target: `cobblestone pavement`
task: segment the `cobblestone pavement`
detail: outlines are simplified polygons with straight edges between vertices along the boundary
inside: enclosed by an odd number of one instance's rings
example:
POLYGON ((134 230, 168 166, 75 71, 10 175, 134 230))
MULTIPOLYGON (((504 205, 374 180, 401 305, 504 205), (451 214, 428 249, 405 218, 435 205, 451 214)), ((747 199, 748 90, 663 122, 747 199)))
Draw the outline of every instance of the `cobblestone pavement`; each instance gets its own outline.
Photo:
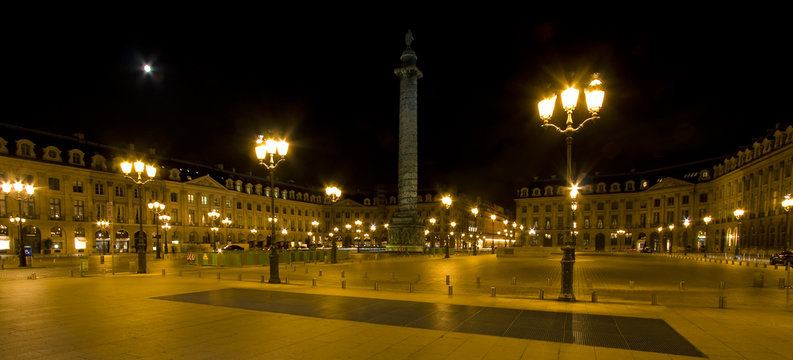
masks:
MULTIPOLYGON (((280 269, 281 285, 267 284, 268 268, 260 266, 214 268, 187 265, 182 254, 163 260, 149 259, 149 275, 129 273, 129 259, 136 259, 135 254, 114 258, 116 274, 96 257, 90 257, 88 276, 79 278, 79 260, 58 258, 51 264, 40 258, 32 268, 18 269, 7 265, 0 273, 0 309, 2 330, 0 358, 72 358, 76 359, 173 358, 338 358, 351 359, 374 358, 462 358, 466 359, 507 358, 605 358, 648 359, 685 357, 666 353, 539 340, 325 318, 156 299, 166 296, 234 288, 320 295, 335 295, 356 299, 377 299, 563 313, 661 319, 707 357, 717 359, 772 358, 793 359, 793 318, 789 289, 778 289, 778 279, 789 275, 783 268, 704 262, 700 259, 641 254, 627 255, 579 254, 575 269, 576 303, 557 302, 560 274, 559 258, 497 259, 492 255, 445 258, 424 256, 401 257, 367 261, 349 261, 338 264, 308 263, 284 264, 280 269), (725 296, 727 308, 719 309, 719 296, 725 296), (25 280, 35 271, 38 280, 25 280), (650 305, 654 293, 658 306, 650 305), (595 290, 598 302, 591 302, 595 290)), ((647 341, 663 342, 648 331, 647 341)))

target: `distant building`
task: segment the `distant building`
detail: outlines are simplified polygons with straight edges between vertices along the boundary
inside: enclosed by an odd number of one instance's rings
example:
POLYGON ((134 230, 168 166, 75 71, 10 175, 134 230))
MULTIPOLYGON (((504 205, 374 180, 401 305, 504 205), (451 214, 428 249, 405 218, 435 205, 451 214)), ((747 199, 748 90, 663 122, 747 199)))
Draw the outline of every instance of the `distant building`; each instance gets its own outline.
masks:
MULTIPOLYGON (((397 210, 396 191, 382 191, 375 193, 347 193, 343 191, 341 200, 331 206, 322 189, 277 181, 271 190, 268 179, 226 169, 223 165, 210 166, 168 158, 151 151, 145 152, 86 141, 83 135, 65 136, 0 123, 0 182, 20 181, 36 186, 36 192, 29 201, 18 204, 16 198, 0 195, 0 253, 18 253, 18 227, 8 221, 9 216, 18 215, 19 204, 26 221, 23 226, 23 244, 34 247, 34 253, 49 252, 60 254, 123 252, 134 251, 134 239, 142 221, 149 251, 153 251, 153 235, 158 232, 165 242, 166 236, 162 227, 156 232, 154 216, 145 205, 154 200, 166 204, 165 213, 171 217, 167 240, 170 249, 178 252, 211 248, 213 243, 224 245, 228 242, 256 247, 267 245, 273 209, 275 212, 276 241, 280 246, 329 245, 328 233, 338 226, 345 246, 380 244, 388 240, 387 225, 397 210), (144 185, 139 195, 137 185, 124 177, 119 166, 121 161, 143 159, 158 164, 157 179, 144 185), (207 215, 214 209, 221 213, 220 219, 229 218, 233 222, 227 228, 207 215), (110 228, 103 232, 95 223, 99 220, 110 221, 110 228), (270 196, 275 196, 275 208, 270 208, 270 196), (139 212, 141 196, 143 200, 143 214, 139 212), (213 224, 219 226, 217 233, 211 230, 213 224), (361 220, 361 226, 355 226, 355 220, 361 220)), ((459 223, 456 246, 462 247, 478 238, 506 244, 504 224, 489 227, 480 216, 477 227, 469 208, 477 205, 488 215, 495 212, 501 222, 506 216, 503 206, 472 200, 461 194, 451 194, 456 198, 449 217, 459 223)), ((438 190, 419 191, 417 209, 420 221, 429 225, 428 218, 443 216, 438 190)))
MULTIPOLYGON (((656 251, 674 252, 707 250, 711 252, 734 254, 737 247, 740 254, 763 255, 791 246, 785 210, 780 205, 785 196, 791 193, 791 176, 793 172, 793 125, 775 130, 729 157, 700 161, 657 170, 608 175, 590 174, 582 181, 577 212, 577 249, 593 251, 622 251, 647 246, 656 251), (732 213, 739 208, 745 210, 738 237, 739 225, 732 213), (709 215, 713 220, 707 225, 703 219, 709 215), (685 219, 689 219, 689 226, 685 226, 685 219)), ((530 246, 558 247, 569 232, 567 225, 570 221, 569 186, 560 178, 531 181, 517 192, 515 217, 526 230, 518 234, 518 243, 530 246), (529 234, 528 229, 533 229, 536 235, 529 234)))

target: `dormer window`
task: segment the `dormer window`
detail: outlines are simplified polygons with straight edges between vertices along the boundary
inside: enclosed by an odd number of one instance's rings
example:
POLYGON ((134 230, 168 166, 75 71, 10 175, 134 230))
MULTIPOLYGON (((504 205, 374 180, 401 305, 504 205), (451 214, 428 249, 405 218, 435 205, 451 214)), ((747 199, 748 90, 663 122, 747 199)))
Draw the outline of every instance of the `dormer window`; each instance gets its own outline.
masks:
POLYGON ((610 192, 620 192, 620 184, 618 183, 614 183, 611 185, 610 192))
POLYGON ((55 161, 59 162, 61 161, 60 150, 53 146, 49 146, 45 148, 44 149, 44 160, 51 161, 55 161))
POLYGON ((627 192, 628 191, 634 191, 634 182, 632 181, 628 181, 625 186, 627 192))
POLYGON ((606 191, 606 184, 604 183, 601 183, 597 184, 596 192, 598 193, 602 193, 606 191))
POLYGON ((22 139, 17 141, 17 149, 18 147, 17 154, 18 156, 29 157, 31 158, 34 157, 34 143, 26 139, 22 139))
POLYGON ((84 166, 83 158, 84 154, 81 150, 73 149, 69 151, 69 164, 74 165, 80 166, 84 166))

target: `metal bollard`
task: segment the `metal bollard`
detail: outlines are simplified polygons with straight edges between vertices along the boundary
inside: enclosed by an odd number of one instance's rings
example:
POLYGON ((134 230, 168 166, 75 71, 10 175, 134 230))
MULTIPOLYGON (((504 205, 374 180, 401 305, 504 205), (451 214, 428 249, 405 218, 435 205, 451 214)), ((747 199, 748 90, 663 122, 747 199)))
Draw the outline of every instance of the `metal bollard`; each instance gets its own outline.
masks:
POLYGON ((70 270, 69 272, 69 276, 72 277, 73 277, 73 270, 70 270))
POLYGON ((778 265, 775 264, 774 266, 774 270, 778 270, 778 265))
POLYGON ((725 289, 726 287, 726 282, 724 281, 720 281, 720 283, 719 288, 721 289, 725 289))
POLYGON ((480 278, 480 276, 477 276, 476 279, 476 284, 477 288, 479 288, 481 283, 480 278))
POLYGON ((218 280, 221 279, 221 274, 219 271, 217 274, 217 278, 218 280))
POLYGON ((450 285, 450 275, 446 275, 446 285, 450 285))
POLYGON ((592 294, 592 300, 590 300, 594 303, 598 302, 598 296, 596 291, 593 291, 592 294))
POLYGON ((345 276, 345 271, 343 270, 341 270, 341 278, 344 278, 345 276))
POLYGON ((242 281, 242 274, 238 274, 238 281, 242 281))
POLYGON ((104 255, 101 255, 100 258, 100 264, 104 264, 104 255))
POLYGON ((684 291, 685 289, 685 281, 680 281, 679 286, 679 290, 684 291))
POLYGON ((283 283, 288 284, 289 284, 289 280, 288 276, 285 276, 285 282, 283 283))
POLYGON ((451 296, 453 295, 453 286, 449 286, 448 289, 448 295, 451 296))
POLYGON ((726 296, 719 296, 719 308, 722 309, 726 308, 726 296))
POLYGON ((419 274, 421 273, 417 274, 417 280, 415 281, 420 281, 421 279, 421 275, 419 274))
POLYGON ((516 277, 513 276, 511 280, 512 285, 516 285, 516 277))
POLYGON ((412 282, 410 283, 409 284, 409 292, 412 293, 414 292, 414 287, 412 282))
POLYGON ((319 271, 318 276, 321 277, 322 275, 322 269, 319 269, 319 271))
POLYGON ((491 297, 495 297, 496 295, 496 287, 491 287, 491 297))
POLYGON ((544 298, 544 291, 543 289, 539 289, 538 296, 539 300, 543 300, 544 298))
POLYGON ((651 294, 651 305, 657 305, 658 303, 657 294, 653 293, 655 294, 651 294))
POLYGON ((166 270, 164 269, 163 268, 161 272, 163 277, 164 276, 166 275, 166 270))
POLYGON ((260 280, 262 284, 263 283, 265 282, 265 276, 262 275, 260 280))
POLYGON ((197 273, 197 277, 200 278, 201 278, 201 273, 199 270, 197 273))
POLYGON ((316 278, 312 278, 312 287, 316 287, 317 280, 316 278))
POLYGON ((376 282, 374 282, 374 290, 377 291, 378 289, 378 283, 376 282))
POLYGON ((785 287, 785 278, 779 278, 778 281, 778 288, 780 289, 784 289, 785 287))
POLYGON ((296 266, 293 266, 293 272, 296 272, 296 266))
POLYGON ((629 288, 633 289, 635 286, 635 282, 632 280, 630 280, 629 283, 629 288))
POLYGON ((341 287, 342 289, 346 289, 346 280, 341 280, 341 287))

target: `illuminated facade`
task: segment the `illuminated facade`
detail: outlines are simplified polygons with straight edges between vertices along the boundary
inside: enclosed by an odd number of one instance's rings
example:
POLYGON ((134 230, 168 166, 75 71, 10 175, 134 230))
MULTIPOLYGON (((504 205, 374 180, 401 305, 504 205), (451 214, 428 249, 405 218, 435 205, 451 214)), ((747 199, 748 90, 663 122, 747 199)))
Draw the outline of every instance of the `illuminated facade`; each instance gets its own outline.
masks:
MULTIPOLYGON (((266 244, 271 222, 270 195, 275 196, 276 241, 283 246, 329 245, 327 235, 335 227, 341 228, 340 239, 347 246, 381 244, 388 238, 386 225, 397 212, 397 197, 384 191, 374 194, 342 194, 342 199, 333 205, 324 195, 324 190, 277 182, 273 192, 267 178, 227 170, 221 165, 213 167, 156 156, 152 150, 146 153, 87 142, 80 136, 62 136, 5 125, 0 128, 0 182, 20 181, 36 186, 36 193, 22 204, 22 217, 26 218, 22 231, 24 244, 33 247, 34 253, 77 254, 135 251, 134 240, 142 219, 149 252, 154 250, 154 233, 169 243, 169 250, 180 252, 201 248, 209 250, 214 242, 223 247, 227 242, 256 247, 266 244), (137 185, 125 178, 119 167, 121 161, 144 158, 157 163, 158 171, 155 180, 144 185, 139 195, 137 185), (155 200, 166 205, 164 213, 171 218, 167 235, 161 227, 157 232, 153 214, 145 204, 155 200), (105 231, 96 224, 100 220, 110 221, 105 231), (208 215, 213 209, 221 214, 216 221, 208 215), (220 220, 231 219, 230 226, 224 226, 220 220), (143 199, 143 214, 139 212, 141 195, 143 199), (331 205, 335 216, 331 220, 331 205), (362 221, 359 227, 354 220, 362 221)), ((492 228, 479 219, 479 227, 474 226, 469 207, 480 206, 504 220, 505 214, 503 207, 466 200, 461 195, 450 214, 467 229, 457 235, 460 247, 464 243, 462 234, 478 234, 483 240, 492 228)), ((16 253, 19 228, 8 220, 17 214, 19 206, 16 199, 0 195, 0 253, 16 253)), ((442 208, 437 191, 419 191, 417 206, 419 220, 425 223, 432 217, 440 217, 442 208)))
MULTIPOLYGON (((791 193, 791 176, 793 172, 793 126, 774 131, 736 154, 719 160, 709 160, 651 171, 612 175, 591 174, 582 182, 578 208, 578 250, 603 251, 622 251, 647 246, 656 251, 682 252, 707 250, 712 253, 734 254, 737 246, 741 254, 762 255, 791 247, 785 212, 781 206, 784 196, 791 193), (739 208, 746 211, 739 225, 732 212, 739 208), (708 215, 712 219, 708 224, 704 220, 708 215)), ((519 243, 529 246, 557 247, 561 245, 568 228, 569 201, 566 197, 569 191, 562 179, 536 180, 518 190, 516 202, 516 218, 526 229, 534 229, 534 236, 525 231, 519 235, 519 243)))

